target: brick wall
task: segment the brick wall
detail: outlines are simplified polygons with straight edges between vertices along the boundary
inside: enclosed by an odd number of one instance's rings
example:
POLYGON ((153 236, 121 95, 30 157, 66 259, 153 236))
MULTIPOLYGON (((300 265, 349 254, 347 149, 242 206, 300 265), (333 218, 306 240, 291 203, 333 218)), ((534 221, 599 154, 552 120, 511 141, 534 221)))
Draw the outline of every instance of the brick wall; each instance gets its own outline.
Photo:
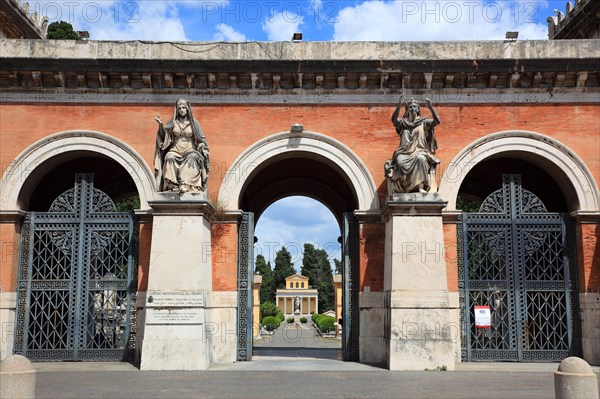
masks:
MULTIPOLYGON (((216 201, 222 179, 230 166, 241 152, 260 139, 281 131, 288 131, 293 122, 303 124, 305 129, 324 134, 340 141, 352 149, 366 165, 374 179, 382 202, 385 191, 383 165, 398 144, 398 139, 390 121, 393 106, 339 105, 297 106, 269 105, 199 105, 192 102, 194 116, 201 123, 211 151, 210 198, 216 201)), ((599 130, 600 107, 593 105, 564 104, 560 105, 509 105, 484 104, 464 106, 437 106, 442 122, 436 131, 439 146, 438 155, 441 161, 439 178, 452 158, 462 149, 476 139, 495 132, 506 130, 529 130, 550 136, 566 145, 582 159, 591 171, 596 181, 600 181, 600 138, 599 130)), ((155 115, 159 113, 165 122, 172 117, 173 105, 132 105, 126 104, 98 105, 90 103, 57 105, 45 104, 0 104, 0 172, 4 172, 17 155, 33 142, 53 133, 69 130, 92 130, 107 133, 129 144, 152 166, 156 129, 155 115)), ((221 245, 219 251, 226 251, 218 262, 213 260, 213 289, 218 290, 235 290, 235 251, 237 247, 237 228, 228 224, 213 227, 213 247, 221 245)), ((377 227, 363 228, 363 239, 361 259, 361 287, 368 285, 374 291, 381 289, 383 269, 383 232, 377 227)), ((588 225, 582 228, 581 256, 589 270, 588 289, 598 286, 598 264, 597 245, 597 233, 591 234, 596 225, 588 225)), ((2 289, 14 289, 16 257, 3 250, 8 259, 2 262, 2 289)), ((148 249, 144 247, 140 256, 140 288, 145 286, 148 249)), ((454 263, 447 261, 449 289, 456 290, 454 263)), ((4 240, 11 244, 11 226, 1 225, 4 240)), ((447 245, 455 239, 455 230, 447 226, 445 230, 447 245)), ((425 116, 429 116, 429 110, 422 110, 425 116)), ((141 243, 148 243, 147 235, 141 243)))

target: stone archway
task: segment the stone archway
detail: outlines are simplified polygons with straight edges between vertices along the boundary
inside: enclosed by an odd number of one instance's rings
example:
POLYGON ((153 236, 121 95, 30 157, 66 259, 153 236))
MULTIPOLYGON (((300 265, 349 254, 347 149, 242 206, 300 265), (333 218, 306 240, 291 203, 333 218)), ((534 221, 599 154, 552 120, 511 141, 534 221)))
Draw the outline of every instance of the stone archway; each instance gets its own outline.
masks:
POLYGON ((80 153, 86 153, 100 154, 115 161, 124 168, 131 177, 137 188, 140 198, 140 209, 149 210, 148 200, 152 199, 155 188, 154 178, 152 172, 142 157, 130 146, 122 141, 104 133, 94 131, 78 130, 61 132, 46 137, 32 144, 19 155, 6 171, 2 179, 2 195, 0 201, 0 210, 7 212, 23 210, 23 197, 29 195, 38 182, 43 178, 45 171, 69 158, 77 157, 80 153), (44 168, 40 168, 43 164, 44 168))
MULTIPOLYGON (((535 221, 531 215, 527 215, 527 236, 517 229, 511 238, 514 248, 528 248, 519 257, 512 255, 503 255, 498 258, 511 259, 511 270, 515 270, 515 275, 522 279, 521 264, 544 265, 561 265, 558 261, 566 259, 563 275, 564 280, 584 281, 586 274, 582 252, 573 249, 581 245, 581 238, 588 227, 594 232, 594 224, 600 209, 600 195, 596 181, 589 168, 578 155, 561 142, 539 133, 527 131, 501 131, 478 139, 458 153, 449 164, 442 177, 439 191, 443 199, 449 201, 445 211, 451 214, 457 211, 457 198, 469 184, 480 183, 509 169, 508 173, 518 173, 530 179, 529 183, 538 189, 538 194, 547 200, 551 195, 565 197, 553 204, 555 211, 539 213, 543 221, 544 235, 550 228, 550 217, 568 222, 560 227, 561 233, 555 233, 555 242, 547 239, 548 243, 560 242, 561 256, 540 258, 534 263, 529 261, 543 251, 535 252, 536 246, 527 246, 527 237, 542 234, 534 231, 535 221), (531 184, 532 176, 546 178, 535 182, 531 184), (564 212, 570 213, 574 221, 570 220, 564 212)), ((470 314, 471 310, 464 299, 470 297, 483 297, 491 293, 474 281, 464 282, 477 275, 470 260, 486 259, 479 245, 481 241, 472 227, 477 226, 489 237, 500 224, 490 209, 477 205, 477 209, 461 215, 462 221, 457 225, 458 249, 458 282, 462 316, 470 314), (475 219, 480 216, 491 224, 487 224, 475 219)), ((524 283, 515 278, 514 286, 535 287, 537 293, 546 297, 563 295, 575 299, 560 299, 578 308, 578 303, 590 303, 588 293, 576 289, 576 284, 561 284, 572 287, 572 291, 557 292, 543 285, 551 279, 532 267, 524 283), (536 280, 529 276, 538 276, 536 280)), ((569 322, 563 322, 566 331, 572 328, 575 339, 580 334, 583 339, 595 335, 585 322, 596 309, 588 305, 569 312, 575 315, 569 322), (581 324, 577 321, 579 314, 583 315, 581 324)), ((519 309, 519 319, 524 325, 510 324, 529 343, 534 342, 531 338, 538 327, 527 314, 519 309)), ((527 295, 527 306, 523 305, 523 309, 535 309, 537 296, 519 287, 520 301, 527 295)), ((481 275, 488 287, 498 285, 491 277, 481 275)), ((468 357, 465 351, 475 347, 464 340, 463 345, 463 355, 468 357)), ((593 359, 593 354, 584 348, 583 355, 585 359, 593 359)), ((513 291, 513 283, 507 284, 509 296, 513 291)), ((550 339, 543 338, 540 342, 551 343, 550 339)), ((502 290, 494 290, 494 295, 502 294, 502 290)), ((494 270, 491 260, 487 270, 494 270)), ((525 354, 529 347, 519 348, 525 354)), ((544 359, 541 354, 536 354, 538 360, 544 359)), ((478 191, 471 185, 468 190, 478 191)), ((553 322, 554 329, 559 322, 553 322)), ((537 314, 543 314, 537 310, 533 310, 537 314)), ((554 286, 561 285, 553 281, 554 286)), ((540 304, 546 304, 545 298, 540 304)))
POLYGON ((348 185, 352 187, 357 203, 358 212, 378 211, 379 207, 379 200, 376 185, 366 166, 352 150, 340 142, 325 135, 308 131, 300 133, 283 132, 272 135, 256 143, 240 154, 229 169, 221 186, 218 197, 219 204, 226 210, 240 210, 242 195, 247 186, 249 177, 259 172, 275 159, 289 158, 296 156, 312 159, 317 159, 327 165, 341 172, 348 185))
POLYGON ((449 164, 442 177, 439 192, 443 199, 449 202, 445 211, 456 211, 456 202, 459 190, 463 181, 471 169, 480 162, 493 157, 504 156, 509 156, 526 160, 548 170, 555 178, 557 183, 567 198, 571 211, 588 212, 597 212, 600 208, 600 200, 598 187, 591 172, 582 160, 571 150, 563 144, 552 138, 535 132, 514 130, 494 133, 477 140, 458 153, 449 164))
POLYGON ((247 328, 251 325, 251 293, 248 288, 253 286, 252 273, 248 271, 253 262, 252 243, 254 214, 260 215, 269 205, 279 199, 292 195, 304 195, 318 200, 330 209, 339 222, 342 234, 343 294, 344 301, 343 314, 344 335, 342 339, 342 351, 345 360, 358 360, 359 314, 358 294, 359 284, 359 234, 357 216, 379 214, 379 200, 375 183, 368 170, 359 158, 345 145, 324 135, 312 132, 293 133, 283 132, 268 137, 256 143, 238 156, 227 173, 219 193, 219 205, 226 211, 242 211, 242 220, 239 227, 238 266, 238 337, 243 337, 238 343, 238 360, 251 360, 252 340, 247 328))

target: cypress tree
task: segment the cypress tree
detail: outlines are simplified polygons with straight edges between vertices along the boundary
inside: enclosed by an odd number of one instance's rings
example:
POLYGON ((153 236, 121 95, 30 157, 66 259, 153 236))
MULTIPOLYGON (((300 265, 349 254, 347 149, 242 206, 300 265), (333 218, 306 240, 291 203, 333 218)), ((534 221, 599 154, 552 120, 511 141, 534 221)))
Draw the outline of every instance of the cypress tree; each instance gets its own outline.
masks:
POLYGON ((273 270, 273 274, 274 284, 275 289, 285 288, 285 278, 296 273, 293 264, 291 260, 291 255, 289 251, 283 246, 276 254, 275 262, 275 266, 273 270))
POLYGON ((260 299, 261 303, 268 301, 275 302, 275 290, 274 286, 273 273, 271 269, 270 262, 266 263, 263 255, 257 255, 256 260, 255 267, 255 271, 259 273, 262 277, 262 282, 260 290, 260 299))
POLYGON ((301 274, 309 278, 309 284, 318 291, 319 312, 321 313, 327 310, 332 310, 334 307, 334 289, 331 266, 326 251, 322 249, 318 250, 311 244, 304 244, 303 262, 301 274))

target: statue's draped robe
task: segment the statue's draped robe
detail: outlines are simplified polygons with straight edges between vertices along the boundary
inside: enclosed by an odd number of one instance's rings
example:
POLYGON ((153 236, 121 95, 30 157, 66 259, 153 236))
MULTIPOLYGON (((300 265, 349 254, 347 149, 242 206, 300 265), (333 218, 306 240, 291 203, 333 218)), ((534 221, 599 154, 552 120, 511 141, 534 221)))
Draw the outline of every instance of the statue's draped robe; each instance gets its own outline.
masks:
POLYGON ((391 168, 388 173, 394 185, 394 192, 413 192, 418 191, 422 183, 426 192, 430 187, 430 173, 440 161, 434 155, 437 148, 437 143, 434 134, 434 121, 423 117, 418 117, 413 123, 403 118, 393 121, 400 139, 400 145, 395 151, 392 157, 391 164, 391 168))
POLYGON ((190 191, 200 191, 205 190, 209 165, 209 155, 205 137, 198 123, 193 118, 188 126, 182 129, 182 125, 170 120, 164 128, 158 130, 155 155, 155 174, 159 191, 168 191, 172 186, 177 187, 185 184, 190 191))

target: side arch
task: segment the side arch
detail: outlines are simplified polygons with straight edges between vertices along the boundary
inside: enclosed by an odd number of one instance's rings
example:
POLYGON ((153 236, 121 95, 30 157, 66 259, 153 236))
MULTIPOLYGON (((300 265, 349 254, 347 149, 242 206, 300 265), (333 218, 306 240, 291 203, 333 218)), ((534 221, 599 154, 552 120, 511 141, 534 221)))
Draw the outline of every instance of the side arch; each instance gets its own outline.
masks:
POLYGON ((562 143, 550 137, 535 132, 527 131, 513 130, 494 133, 479 139, 467 146, 456 155, 445 170, 441 180, 439 191, 442 198, 449 202, 445 210, 452 211, 456 210, 456 200, 462 183, 469 171, 479 163, 487 159, 504 156, 508 156, 525 160, 533 163, 543 168, 553 176, 566 197, 570 211, 595 212, 600 211, 600 196, 597 184, 591 172, 579 156, 562 143))
POLYGON ((22 211, 21 194, 25 187, 37 183, 44 175, 38 170, 42 165, 68 159, 77 153, 86 152, 101 154, 113 160, 122 166, 131 177, 135 184, 140 197, 140 209, 149 210, 148 200, 153 198, 155 190, 155 183, 152 171, 142 157, 128 144, 107 134, 95 131, 78 130, 55 133, 37 141, 21 152, 3 175, 0 202, 0 210, 5 211, 22 211))
POLYGON ((271 159, 301 154, 309 158, 319 158, 319 160, 325 160, 334 166, 342 173, 356 195, 358 210, 364 212, 375 211, 379 209, 379 200, 376 185, 367 168, 357 155, 348 147, 336 140, 322 134, 303 130, 302 134, 286 132, 277 133, 259 141, 248 148, 237 157, 227 172, 219 191, 218 200, 221 206, 226 210, 238 210, 240 206, 240 200, 245 188, 248 178, 268 165, 271 159))

